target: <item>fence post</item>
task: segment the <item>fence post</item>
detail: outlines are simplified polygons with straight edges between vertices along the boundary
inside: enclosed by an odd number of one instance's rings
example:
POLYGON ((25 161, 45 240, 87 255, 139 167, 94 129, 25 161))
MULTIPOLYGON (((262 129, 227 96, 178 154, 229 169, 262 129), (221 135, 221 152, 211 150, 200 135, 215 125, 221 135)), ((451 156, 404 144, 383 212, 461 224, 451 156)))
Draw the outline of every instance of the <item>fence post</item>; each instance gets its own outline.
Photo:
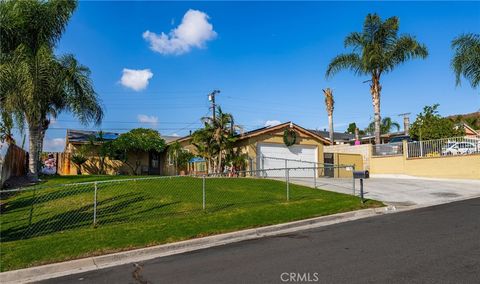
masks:
POLYGON ((97 205, 97 182, 95 182, 94 185, 94 205, 93 220, 93 224, 96 225, 97 205))
POLYGON ((286 193, 287 201, 289 201, 289 170, 287 167, 286 172, 286 193))
POLYGON ((202 177, 202 207, 204 211, 206 207, 206 178, 204 174, 202 177))
POLYGON ((314 164, 313 173, 313 177, 314 187, 316 190, 316 167, 317 169, 316 164, 314 164))
POLYGON ((353 196, 355 196, 355 190, 356 192, 355 185, 356 187, 355 182, 355 178, 354 173, 355 167, 353 167, 352 169, 352 173, 353 189, 353 196))
POLYGON ((364 197, 363 182, 363 178, 361 178, 360 181, 360 199, 362 204, 364 204, 364 197))
POLYGON ((266 176, 266 172, 263 170, 265 170, 264 167, 265 159, 263 155, 261 157, 261 168, 262 172, 261 173, 262 177, 265 177, 266 176))

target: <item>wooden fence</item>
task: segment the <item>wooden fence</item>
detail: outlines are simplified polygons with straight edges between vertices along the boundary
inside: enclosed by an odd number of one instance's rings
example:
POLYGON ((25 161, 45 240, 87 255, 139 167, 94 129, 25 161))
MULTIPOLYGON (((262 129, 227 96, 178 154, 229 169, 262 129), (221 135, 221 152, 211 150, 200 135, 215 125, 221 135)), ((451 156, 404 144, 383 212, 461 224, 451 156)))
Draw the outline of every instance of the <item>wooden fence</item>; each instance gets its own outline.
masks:
POLYGON ((0 188, 4 186, 5 182, 11 177, 22 176, 26 174, 27 168, 27 152, 21 148, 13 144, 2 144, 2 148, 5 147, 1 152, 6 154, 4 156, 0 154, 0 188))

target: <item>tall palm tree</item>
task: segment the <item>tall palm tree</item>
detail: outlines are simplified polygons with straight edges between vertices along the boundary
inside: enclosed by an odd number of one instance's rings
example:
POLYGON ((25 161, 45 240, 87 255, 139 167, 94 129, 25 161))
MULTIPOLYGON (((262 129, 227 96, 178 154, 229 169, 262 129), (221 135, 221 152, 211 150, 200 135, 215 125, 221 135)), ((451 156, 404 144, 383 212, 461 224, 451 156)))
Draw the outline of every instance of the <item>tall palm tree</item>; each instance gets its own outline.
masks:
POLYGON ((31 178, 37 180, 39 168, 39 159, 43 146, 43 140, 50 123, 50 118, 56 118, 62 111, 69 111, 84 124, 92 122, 99 124, 103 116, 103 112, 97 95, 93 88, 90 78, 90 70, 77 62, 73 55, 69 54, 58 57, 54 55, 54 49, 76 7, 76 1, 55 0, 51 1, 44 1, 27 0, 23 1, 0 1, 1 26, 0 31, 1 52, 0 57, 0 111, 11 114, 15 119, 17 125, 23 130, 25 120, 29 134, 29 170, 31 178))
POLYGON ((352 52, 336 56, 329 64, 326 73, 326 77, 330 77, 341 70, 346 69, 353 71, 357 75, 365 75, 370 76, 370 89, 374 111, 375 133, 375 142, 380 144, 380 125, 381 121, 380 110, 380 100, 382 87, 380 83, 381 76, 386 73, 393 71, 394 68, 412 58, 426 58, 428 54, 427 48, 413 37, 409 35, 398 35, 399 21, 397 17, 393 17, 389 18, 384 21, 376 14, 368 14, 364 22, 363 29, 361 32, 354 32, 347 36, 344 41, 345 47, 353 47, 352 52))
POLYGON ((324 94, 325 98, 325 103, 328 116, 329 130, 329 138, 332 145, 334 144, 334 138, 333 119, 334 101, 333 97, 333 93, 331 89, 327 88, 328 89, 322 90, 324 94))
POLYGON ((461 75, 468 80, 473 88, 477 88, 480 83, 480 35, 471 33, 459 36, 453 40, 451 45, 455 52, 454 56, 451 63, 456 77, 456 86, 460 85, 461 79, 460 81, 461 75))

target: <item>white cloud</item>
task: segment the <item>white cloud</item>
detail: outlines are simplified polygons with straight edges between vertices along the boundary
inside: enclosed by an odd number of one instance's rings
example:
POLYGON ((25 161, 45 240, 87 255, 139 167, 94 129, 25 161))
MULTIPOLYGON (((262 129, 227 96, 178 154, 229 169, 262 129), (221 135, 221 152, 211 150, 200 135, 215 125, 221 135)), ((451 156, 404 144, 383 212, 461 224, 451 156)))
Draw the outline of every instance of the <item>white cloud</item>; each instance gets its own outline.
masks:
POLYGON ((176 137, 180 137, 180 135, 176 133, 172 133, 174 134, 171 134, 171 136, 176 137))
POLYGON ((151 115, 153 116, 149 116, 144 114, 139 114, 137 117, 138 121, 141 123, 145 123, 154 124, 154 125, 158 124, 158 117, 151 115))
POLYGON ((143 38, 150 43, 150 48, 155 51, 165 55, 170 54, 175 54, 177 55, 189 52, 194 47, 201 48, 205 47, 206 42, 215 38, 217 34, 213 29, 212 24, 208 22, 209 16, 203 12, 190 9, 184 15, 181 23, 176 28, 171 30, 168 34, 163 33, 157 34, 148 30, 143 33, 143 38))
POLYGON ((43 151, 48 152, 61 152, 64 150, 65 146, 65 139, 63 138, 48 138, 44 140, 44 142, 43 151))
POLYGON ((123 86, 130 88, 136 91, 139 91, 145 89, 148 85, 149 81, 153 76, 153 74, 150 69, 136 70, 124 68, 122 76, 120 82, 123 86))
POLYGON ((281 122, 277 120, 267 120, 264 125, 265 127, 269 127, 281 124, 281 122))

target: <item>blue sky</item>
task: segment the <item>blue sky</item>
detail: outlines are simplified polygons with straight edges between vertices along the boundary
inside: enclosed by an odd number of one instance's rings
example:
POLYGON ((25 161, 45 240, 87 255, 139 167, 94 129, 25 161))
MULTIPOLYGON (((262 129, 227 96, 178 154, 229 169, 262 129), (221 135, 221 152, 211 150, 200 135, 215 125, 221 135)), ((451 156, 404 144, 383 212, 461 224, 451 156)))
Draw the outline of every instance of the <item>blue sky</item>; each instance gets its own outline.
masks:
POLYGON ((73 52, 79 61, 91 69, 93 82, 105 108, 106 115, 101 127, 81 126, 70 114, 63 114, 48 129, 45 151, 62 150, 66 128, 89 129, 122 132, 139 126, 156 128, 164 135, 183 135, 200 126, 199 118, 209 113, 207 93, 214 89, 221 89, 221 94, 216 98, 224 111, 233 113, 238 123, 248 130, 263 126, 268 121, 292 121, 304 127, 322 129, 327 127, 327 118, 321 88, 331 87, 334 91, 335 105, 334 119, 336 131, 344 131, 350 121, 364 128, 371 119, 373 111, 366 77, 357 77, 345 70, 327 81, 324 75, 328 62, 336 55, 344 51, 343 40, 348 33, 361 30, 366 13, 376 12, 383 18, 397 15, 400 19, 400 33, 410 33, 427 45, 430 54, 428 59, 410 61, 383 77, 382 116, 389 116, 401 123, 398 113, 411 112, 411 120, 426 105, 439 103, 441 115, 474 112, 480 108, 479 90, 473 90, 465 80, 461 87, 456 87, 450 64, 452 53, 450 42, 457 35, 468 32, 480 33, 480 2, 218 2, 81 2, 56 50, 60 54, 73 52), (124 69, 145 71, 131 73, 122 80, 124 69), (188 10, 198 11, 190 14, 182 21, 188 10), (154 51, 149 40, 154 40, 154 51), (150 37, 144 34, 150 30, 150 37))

